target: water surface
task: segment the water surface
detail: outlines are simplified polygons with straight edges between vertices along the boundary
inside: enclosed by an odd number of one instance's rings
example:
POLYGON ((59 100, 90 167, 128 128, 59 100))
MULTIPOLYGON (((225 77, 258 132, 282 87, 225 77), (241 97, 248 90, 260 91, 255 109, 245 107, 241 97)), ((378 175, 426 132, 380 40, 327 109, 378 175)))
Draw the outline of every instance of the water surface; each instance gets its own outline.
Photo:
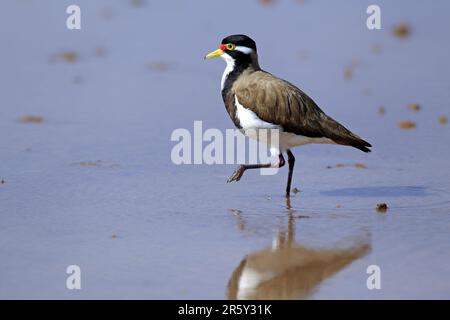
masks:
POLYGON ((450 86, 448 1, 377 1, 382 9, 382 30, 369 31, 365 25, 367 1, 276 1, 271 5, 262 5, 257 1, 202 1, 191 3, 176 1, 146 1, 138 8, 129 1, 76 1, 82 8, 82 31, 70 31, 65 28, 65 9, 72 2, 23 0, 3 2, 0 20, 0 35, 4 44, 0 60, 0 179, 5 181, 0 186, 0 298, 86 298, 189 299, 254 298, 313 299, 450 298, 450 188, 449 151, 450 126, 438 124, 439 116, 449 116, 450 86), (177 128, 192 129, 194 120, 202 120, 204 128, 232 128, 219 92, 223 61, 203 61, 204 54, 214 49, 225 35, 244 32, 257 40, 261 67, 302 87, 326 112, 374 144, 371 155, 340 146, 308 146, 294 150, 297 158, 293 186, 302 190, 287 203, 283 196, 287 169, 274 176, 263 176, 250 171, 236 184, 224 183, 235 167, 230 165, 175 166, 170 159, 172 131, 177 128), (66 290, 66 266, 78 264, 82 271, 82 290, 66 290), (367 266, 378 265, 381 270, 381 290, 367 290, 367 266), (402 21, 411 25, 411 36, 402 40, 392 36, 391 28, 402 21), (43 117, 41 123, 22 123, 16 119, 28 115, 43 117), (408 131, 398 128, 399 121, 413 120, 418 126, 408 131), (389 205, 387 213, 379 213, 373 208, 382 201, 389 205), (352 66, 352 80, 344 79, 345 66, 352 66), (407 110, 408 103, 420 103, 420 112, 407 110), (378 112, 381 105, 387 110, 383 116, 378 112), (355 168, 357 162, 367 168, 355 168))

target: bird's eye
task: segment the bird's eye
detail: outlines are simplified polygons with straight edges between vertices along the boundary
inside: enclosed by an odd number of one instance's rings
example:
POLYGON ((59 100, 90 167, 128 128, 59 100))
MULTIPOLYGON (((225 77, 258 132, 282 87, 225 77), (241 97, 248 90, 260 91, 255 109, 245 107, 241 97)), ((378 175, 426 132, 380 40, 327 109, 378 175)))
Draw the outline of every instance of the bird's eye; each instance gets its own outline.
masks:
POLYGON ((226 49, 230 51, 234 50, 236 46, 234 46, 236 45, 232 43, 228 43, 226 46, 226 49))

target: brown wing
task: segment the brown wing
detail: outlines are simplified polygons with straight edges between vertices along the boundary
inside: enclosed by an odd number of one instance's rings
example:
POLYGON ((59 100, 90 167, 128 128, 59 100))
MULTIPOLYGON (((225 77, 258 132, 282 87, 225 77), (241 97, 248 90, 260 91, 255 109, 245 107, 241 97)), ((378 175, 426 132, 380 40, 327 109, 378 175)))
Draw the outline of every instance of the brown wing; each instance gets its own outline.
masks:
POLYGON ((363 140, 323 112, 311 98, 302 91, 287 81, 278 78, 264 71, 257 71, 242 76, 237 79, 233 85, 232 90, 237 97, 240 104, 256 113, 260 119, 270 123, 275 123, 281 125, 284 131, 304 136, 317 138, 322 137, 328 138, 339 144, 350 145, 366 152, 371 151, 366 147, 372 147, 369 143, 363 140))

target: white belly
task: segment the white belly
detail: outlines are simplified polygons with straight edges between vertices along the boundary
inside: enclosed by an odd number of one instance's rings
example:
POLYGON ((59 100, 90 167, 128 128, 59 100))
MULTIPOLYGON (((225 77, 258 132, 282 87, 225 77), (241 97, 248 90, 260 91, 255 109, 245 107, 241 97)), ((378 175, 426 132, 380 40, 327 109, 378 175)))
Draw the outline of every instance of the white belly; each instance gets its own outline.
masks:
POLYGON ((333 140, 326 138, 313 138, 286 132, 283 132, 283 128, 281 126, 261 120, 252 110, 246 108, 240 104, 236 96, 235 95, 236 115, 242 128, 242 130, 246 136, 264 143, 268 143, 271 147, 275 149, 274 152, 282 152, 295 147, 307 144, 334 144, 333 140), (278 146, 273 145, 270 134, 270 130, 267 129, 277 129, 278 131, 279 139, 278 146), (266 129, 264 134, 258 129, 266 129))
POLYGON ((275 124, 270 123, 262 120, 256 115, 256 113, 251 110, 246 108, 242 105, 239 102, 236 95, 235 96, 236 115, 239 120, 242 129, 280 129, 281 127, 275 124))
POLYGON ((334 144, 335 142, 330 139, 326 138, 313 138, 300 135, 292 134, 294 133, 281 132, 280 135, 280 145, 282 150, 285 151, 284 150, 303 145, 308 144, 334 144))

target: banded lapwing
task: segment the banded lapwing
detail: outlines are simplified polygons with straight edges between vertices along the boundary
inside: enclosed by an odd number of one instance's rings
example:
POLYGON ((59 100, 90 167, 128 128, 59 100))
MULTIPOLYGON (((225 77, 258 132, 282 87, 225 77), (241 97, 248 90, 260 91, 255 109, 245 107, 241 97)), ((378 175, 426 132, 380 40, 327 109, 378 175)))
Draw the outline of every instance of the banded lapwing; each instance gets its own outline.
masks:
POLYGON ((226 108, 235 126, 245 132, 254 132, 259 129, 279 129, 279 144, 275 147, 271 145, 271 154, 278 156, 276 163, 240 165, 230 177, 227 182, 239 181, 247 169, 282 167, 285 163, 283 152, 287 153, 289 169, 286 191, 286 196, 289 198, 295 159, 291 149, 298 146, 315 143, 324 144, 336 144, 354 147, 364 152, 370 152, 371 144, 364 140, 324 113, 308 95, 292 84, 261 69, 259 65, 256 45, 255 41, 245 35, 232 35, 223 39, 218 49, 206 55, 205 58, 221 57, 227 64, 222 77, 221 86, 222 97, 226 108))

